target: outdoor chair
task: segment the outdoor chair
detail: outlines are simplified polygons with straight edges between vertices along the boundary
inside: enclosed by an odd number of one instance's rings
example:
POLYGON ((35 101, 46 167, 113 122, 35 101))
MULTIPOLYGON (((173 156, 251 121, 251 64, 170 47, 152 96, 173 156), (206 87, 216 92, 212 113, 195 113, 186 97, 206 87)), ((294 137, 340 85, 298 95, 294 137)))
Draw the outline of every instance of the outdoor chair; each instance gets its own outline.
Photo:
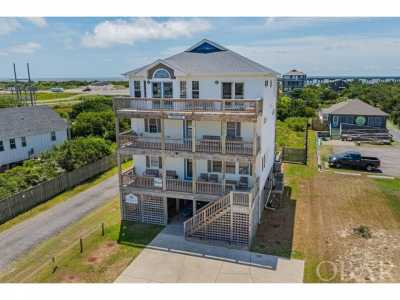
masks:
POLYGON ((249 188, 249 186, 248 177, 241 176, 239 182, 239 189, 243 189, 244 190, 249 188))
POLYGON ((208 174, 206 173, 201 173, 199 177, 199 181, 207 182, 208 180, 208 174))
POLYGON ((218 175, 216 174, 209 174, 209 181, 212 182, 218 183, 218 175))

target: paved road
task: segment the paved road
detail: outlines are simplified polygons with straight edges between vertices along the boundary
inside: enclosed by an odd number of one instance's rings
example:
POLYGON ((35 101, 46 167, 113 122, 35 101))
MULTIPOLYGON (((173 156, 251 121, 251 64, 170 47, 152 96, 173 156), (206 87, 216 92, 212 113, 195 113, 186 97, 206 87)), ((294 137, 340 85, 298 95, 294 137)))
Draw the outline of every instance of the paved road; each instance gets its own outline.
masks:
POLYGON ((304 267, 304 262, 300 260, 283 258, 255 253, 250 251, 207 244, 201 242, 185 240, 183 236, 183 225, 174 223, 167 226, 139 255, 121 274, 115 281, 121 283, 148 283, 152 282, 165 283, 278 283, 299 283, 303 281, 304 267))
POLYGON ((69 200, 59 204, 46 211, 39 214, 1 233, 0 234, 0 272, 4 270, 8 264, 39 243, 57 233, 70 224, 78 220, 102 204, 116 196, 118 192, 118 178, 116 175, 89 189, 80 193, 69 200))

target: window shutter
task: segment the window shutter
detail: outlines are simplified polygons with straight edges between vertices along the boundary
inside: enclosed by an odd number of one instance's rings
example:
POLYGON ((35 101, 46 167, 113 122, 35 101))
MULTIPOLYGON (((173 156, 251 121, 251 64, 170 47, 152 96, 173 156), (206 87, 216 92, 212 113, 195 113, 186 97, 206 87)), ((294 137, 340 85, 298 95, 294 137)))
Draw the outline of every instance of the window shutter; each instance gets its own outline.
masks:
POLYGON ((148 119, 144 119, 145 125, 145 132, 149 132, 149 121, 148 123, 149 120, 148 119))
POLYGON ((149 156, 146 156, 146 168, 150 168, 150 160, 149 156))
POLYGON ((211 168, 211 164, 212 162, 213 161, 209 160, 207 162, 207 168, 208 172, 212 172, 211 168))
POLYGON ((159 160, 159 167, 161 170, 162 166, 162 158, 160 155, 159 160))
POLYGON ((238 122, 236 124, 237 129, 236 127, 236 136, 239 137, 241 136, 241 124, 242 123, 238 122))

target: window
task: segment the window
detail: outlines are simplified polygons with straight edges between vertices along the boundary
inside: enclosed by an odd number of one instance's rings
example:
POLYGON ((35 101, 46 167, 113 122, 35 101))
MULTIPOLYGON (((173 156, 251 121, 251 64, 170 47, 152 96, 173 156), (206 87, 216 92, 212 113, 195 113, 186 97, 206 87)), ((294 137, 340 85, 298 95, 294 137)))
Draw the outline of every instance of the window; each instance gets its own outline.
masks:
POLYGON ((251 175, 251 162, 249 161, 239 161, 239 174, 244 175, 251 175))
POLYGON ((186 88, 186 81, 180 81, 180 98, 185 99, 187 97, 186 88))
POLYGON ((4 151, 4 146, 3 141, 0 141, 0 152, 3 151, 4 151))
POLYGON ((244 83, 240 82, 236 82, 235 85, 235 99, 243 99, 244 97, 244 83))
POLYGON ((155 98, 161 98, 161 82, 153 82, 152 85, 152 97, 155 98))
POLYGON ((141 97, 141 92, 140 81, 134 81, 134 97, 138 98, 141 97))
POLYGON ((208 160, 208 172, 221 173, 222 171, 222 161, 216 161, 208 160))
POLYGON ((26 137, 21 137, 21 145, 22 147, 26 147, 27 143, 26 142, 26 137))
POLYGON ((170 74, 167 70, 163 69, 159 69, 155 71, 153 75, 153 78, 170 78, 170 74))
POLYGON ((10 149, 16 149, 16 145, 15 138, 13 138, 9 140, 10 144, 10 149))
POLYGON ((152 133, 160 133, 161 129, 161 123, 160 119, 144 119, 145 125, 145 132, 152 133))
POLYGON ((227 137, 229 138, 233 138, 240 137, 241 135, 241 123, 239 122, 227 122, 227 137))
POLYGON ((222 98, 225 99, 232 99, 232 83, 230 82, 223 82, 222 85, 222 98))
POLYGON ((236 173, 236 169, 235 162, 231 161, 226 161, 225 169, 225 173, 230 174, 234 174, 236 173))
POLYGON ((173 96, 173 87, 172 82, 164 82, 163 85, 163 97, 166 98, 172 98, 173 96))
POLYGON ((162 167, 162 157, 156 156, 146 156, 146 168, 155 169, 161 169, 162 167))
POLYGON ((192 98, 194 99, 198 99, 199 97, 199 81, 192 81, 192 98))
POLYGON ((57 132, 53 131, 51 133, 51 141, 56 141, 56 133, 57 132))

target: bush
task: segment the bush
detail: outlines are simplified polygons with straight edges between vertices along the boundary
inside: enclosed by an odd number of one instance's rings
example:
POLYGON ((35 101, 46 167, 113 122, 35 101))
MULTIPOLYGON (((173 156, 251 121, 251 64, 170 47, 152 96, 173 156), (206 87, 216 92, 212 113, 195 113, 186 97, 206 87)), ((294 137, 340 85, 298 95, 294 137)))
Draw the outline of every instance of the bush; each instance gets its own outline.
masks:
POLYGON ((41 154, 37 159, 28 160, 24 162, 22 166, 18 166, 0 174, 0 199, 21 191, 53 178, 65 171, 71 171, 102 158, 112 153, 112 149, 111 144, 100 138, 91 137, 89 138, 79 138, 75 140, 67 141, 61 145, 56 147, 52 150, 41 154))
POLYGON ((285 122, 291 130, 297 131, 300 132, 304 132, 307 125, 307 118, 297 117, 290 117, 285 120, 285 122))
POLYGON ((115 141, 115 117, 113 111, 104 111, 102 112, 83 112, 78 115, 76 119, 73 123, 71 127, 72 136, 77 137, 98 136, 111 141, 115 141))
POLYGON ((55 160, 59 166, 63 169, 67 171, 71 171, 93 162, 112 153, 111 144, 100 138, 94 137, 85 138, 81 137, 70 141, 58 147, 54 152, 54 156, 55 160))
POLYGON ((83 101, 81 102, 73 105, 72 110, 70 113, 70 117, 71 119, 75 119, 80 113, 87 112, 93 112, 112 111, 112 97, 108 96, 83 96, 77 99, 83 101))

